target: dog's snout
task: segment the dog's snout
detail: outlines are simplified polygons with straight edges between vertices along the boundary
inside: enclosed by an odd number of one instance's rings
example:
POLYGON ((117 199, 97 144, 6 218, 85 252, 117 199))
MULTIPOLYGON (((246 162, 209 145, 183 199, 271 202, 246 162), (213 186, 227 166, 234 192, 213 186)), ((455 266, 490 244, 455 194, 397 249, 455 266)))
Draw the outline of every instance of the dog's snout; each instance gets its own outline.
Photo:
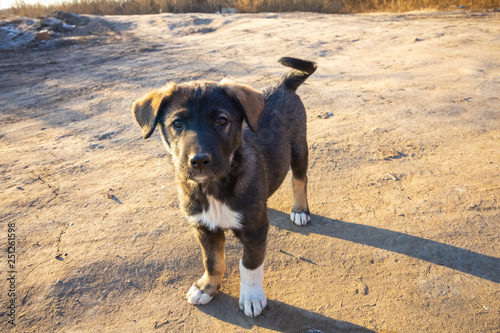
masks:
POLYGON ((194 155, 189 158, 189 165, 194 168, 198 170, 201 170, 211 164, 212 158, 210 154, 206 153, 200 153, 195 155, 194 155))

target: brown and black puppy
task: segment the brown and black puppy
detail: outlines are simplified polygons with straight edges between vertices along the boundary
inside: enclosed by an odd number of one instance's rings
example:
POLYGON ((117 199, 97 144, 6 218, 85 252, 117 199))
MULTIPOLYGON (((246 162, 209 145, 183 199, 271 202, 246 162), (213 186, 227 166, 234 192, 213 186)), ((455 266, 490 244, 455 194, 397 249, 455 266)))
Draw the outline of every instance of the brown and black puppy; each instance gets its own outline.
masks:
POLYGON ((223 80, 219 83, 199 81, 180 84, 171 83, 148 94, 135 102, 132 109, 133 115, 142 129, 143 138, 148 138, 158 125, 165 147, 172 156, 179 187, 179 192, 182 208, 192 223, 202 249, 205 270, 205 274, 193 284, 187 295, 188 302, 194 304, 206 304, 215 296, 221 284, 225 268, 225 230, 230 229, 243 244, 243 256, 240 262, 241 287, 239 305, 247 316, 258 316, 266 306, 267 302, 262 283, 263 266, 268 228, 267 199, 279 188, 291 165, 294 202, 290 219, 297 225, 305 225, 310 219, 307 197, 307 178, 308 150, 306 138, 306 115, 304 106, 295 91, 316 69, 316 63, 292 58, 280 58, 279 63, 294 68, 278 82, 277 86, 262 93, 248 86, 223 80))

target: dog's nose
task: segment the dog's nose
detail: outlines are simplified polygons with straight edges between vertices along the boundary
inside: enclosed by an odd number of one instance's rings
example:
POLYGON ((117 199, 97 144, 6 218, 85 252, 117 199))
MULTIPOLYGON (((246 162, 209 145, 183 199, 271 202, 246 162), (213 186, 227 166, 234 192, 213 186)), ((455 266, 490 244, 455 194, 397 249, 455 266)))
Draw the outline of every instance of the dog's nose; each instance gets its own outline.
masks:
POLYGON ((201 170, 206 167, 210 165, 212 159, 210 154, 206 153, 200 153, 190 157, 189 162, 190 166, 198 170, 201 170))

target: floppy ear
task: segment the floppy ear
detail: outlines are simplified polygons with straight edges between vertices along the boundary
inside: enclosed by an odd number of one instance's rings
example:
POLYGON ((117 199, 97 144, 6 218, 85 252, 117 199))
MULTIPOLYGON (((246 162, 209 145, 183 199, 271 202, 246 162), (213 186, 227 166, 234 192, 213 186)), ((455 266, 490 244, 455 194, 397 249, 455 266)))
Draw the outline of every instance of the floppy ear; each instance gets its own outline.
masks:
POLYGON ((151 92, 139 99, 135 101, 132 107, 132 114, 142 130, 143 139, 147 139, 153 132, 159 119, 159 112, 163 106, 167 103, 170 98, 177 89, 176 83, 168 83, 167 85, 157 90, 151 92))
POLYGON ((249 86, 235 83, 224 78, 220 83, 220 85, 226 88, 239 102, 243 108, 244 112, 245 119, 250 128, 254 132, 256 132, 258 128, 258 122, 263 111, 265 105, 264 98, 263 94, 259 91, 249 86))

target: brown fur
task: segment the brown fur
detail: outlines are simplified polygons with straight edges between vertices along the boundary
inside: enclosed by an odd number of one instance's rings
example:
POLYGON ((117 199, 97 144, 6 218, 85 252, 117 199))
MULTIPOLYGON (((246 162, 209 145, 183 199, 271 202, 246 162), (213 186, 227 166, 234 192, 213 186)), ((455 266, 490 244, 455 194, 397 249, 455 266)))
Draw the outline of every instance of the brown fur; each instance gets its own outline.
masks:
POLYGON ((159 111, 161 108, 163 101, 171 96, 177 89, 176 83, 170 83, 165 86, 155 91, 151 92, 142 98, 134 102, 132 109, 133 116, 138 122, 142 130, 143 138, 146 139, 152 134, 158 121, 159 111))
POLYGON ((193 283, 203 292, 213 296, 217 293, 221 285, 225 269, 225 237, 224 233, 221 229, 217 232, 208 232, 207 228, 201 225, 197 225, 194 230, 202 249, 203 262, 205 269, 205 274, 197 282, 193 283))
POLYGON ((246 112, 246 120, 248 124, 252 131, 256 132, 258 128, 258 122, 264 108, 264 98, 262 93, 249 86, 235 83, 224 78, 221 82, 221 86, 227 87, 232 92, 242 105, 246 112))
POLYGON ((293 193, 294 199, 293 210, 297 212, 306 212, 310 209, 308 207, 307 196, 307 177, 304 179, 297 179, 296 177, 292 177, 292 183, 293 193))

